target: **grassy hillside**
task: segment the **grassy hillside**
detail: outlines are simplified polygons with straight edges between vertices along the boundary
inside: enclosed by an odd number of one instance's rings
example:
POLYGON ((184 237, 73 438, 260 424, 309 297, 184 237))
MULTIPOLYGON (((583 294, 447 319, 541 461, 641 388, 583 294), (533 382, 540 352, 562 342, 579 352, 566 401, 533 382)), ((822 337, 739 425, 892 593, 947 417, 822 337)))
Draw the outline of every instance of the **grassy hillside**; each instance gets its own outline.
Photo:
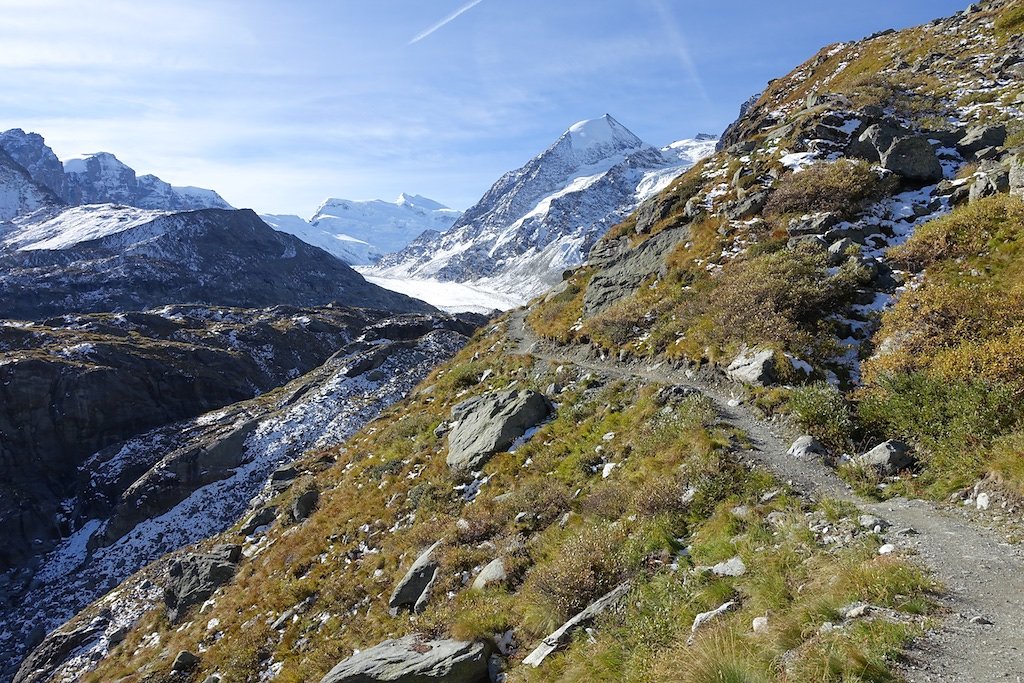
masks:
POLYGON ((587 266, 529 306, 527 326, 570 362, 555 362, 524 352, 517 313, 495 323, 409 397, 340 448, 305 455, 302 479, 272 503, 282 510, 305 489, 320 490, 318 509, 303 523, 279 522, 246 543, 239 573, 206 605, 172 626, 158 605, 87 676, 88 681, 313 681, 358 649, 411 633, 495 642, 508 681, 899 681, 900 651, 931 623, 938 586, 919 565, 892 551, 850 502, 810 498, 748 463, 751 436, 724 419, 710 392, 739 354, 771 351, 771 381, 733 390, 734 401, 785 420, 772 424, 813 434, 859 489, 881 496, 908 493, 944 498, 982 479, 1000 480, 1007 495, 1024 493, 1020 424, 1022 299, 1019 252, 1024 228, 1021 128, 1024 88, 1015 68, 1024 2, 996 1, 926 26, 829 47, 769 87, 754 106, 726 132, 724 150, 695 167, 605 237, 587 266), (557 406, 556 415, 511 452, 500 452, 478 472, 459 474, 445 464, 452 407, 470 397, 507 388, 545 391, 557 406), (423 612, 388 614, 388 595, 422 550, 439 541, 439 579, 423 612), (522 658, 563 621, 627 580, 629 594, 535 669, 522 658), (853 463, 851 457, 887 438, 905 439, 919 465, 891 476, 853 463), (667 391, 657 368, 688 371, 708 392, 667 391), (479 592, 469 587, 482 566, 501 557, 507 578, 479 592), (180 649, 198 654, 199 664, 187 673, 170 671, 180 649), (746 570, 722 576, 711 568, 738 556, 746 570), (695 618, 731 602, 730 609, 693 631, 695 618))

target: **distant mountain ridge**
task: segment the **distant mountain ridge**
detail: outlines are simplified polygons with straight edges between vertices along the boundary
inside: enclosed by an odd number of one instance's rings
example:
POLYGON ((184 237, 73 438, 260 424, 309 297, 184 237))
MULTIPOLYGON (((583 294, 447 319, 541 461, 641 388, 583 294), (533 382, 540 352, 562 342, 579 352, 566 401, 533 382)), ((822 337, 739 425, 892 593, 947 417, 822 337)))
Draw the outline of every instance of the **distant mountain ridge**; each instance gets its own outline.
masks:
POLYGON ((419 301, 372 285, 341 261, 291 235, 272 230, 250 210, 208 209, 170 213, 106 204, 70 208, 47 220, 18 222, 0 234, 0 318, 39 319, 68 312, 137 310, 171 304, 190 303, 247 307, 325 305, 337 300, 345 305, 401 312, 420 312, 432 309, 419 301))
POLYGON ((323 248, 351 265, 364 265, 377 262, 384 254, 400 251, 426 231, 442 232, 449 229, 463 214, 427 197, 403 193, 393 202, 378 200, 358 201, 334 198, 324 200, 309 221, 298 216, 266 214, 261 216, 267 223, 276 229, 293 234, 307 242, 323 248))
POLYGON ((74 206, 89 204, 122 204, 139 208, 171 211, 192 210, 211 208, 226 209, 234 208, 214 191, 202 188, 173 186, 153 175, 137 176, 136 171, 119 160, 112 153, 100 152, 62 163, 41 135, 16 128, 0 133, 0 148, 25 170, 34 183, 50 192, 63 203, 74 206))
POLYGON ((622 220, 640 202, 664 188, 674 177, 714 150, 717 138, 706 134, 659 149, 649 145, 608 114, 597 119, 581 121, 569 127, 552 145, 520 168, 503 175, 447 232, 423 235, 403 250, 385 257, 366 273, 386 279, 430 279, 472 283, 526 300, 560 281, 562 271, 583 263, 591 246, 610 226, 622 220))

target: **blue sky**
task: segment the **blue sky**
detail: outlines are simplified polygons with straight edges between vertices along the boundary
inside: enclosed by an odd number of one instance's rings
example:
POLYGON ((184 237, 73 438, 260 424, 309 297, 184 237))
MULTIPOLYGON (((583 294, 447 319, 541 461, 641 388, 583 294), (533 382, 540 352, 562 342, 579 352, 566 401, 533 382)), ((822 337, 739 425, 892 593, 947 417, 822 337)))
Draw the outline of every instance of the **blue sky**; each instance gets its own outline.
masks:
POLYGON ((520 165, 550 144, 572 122, 609 113, 643 139, 658 146, 701 132, 719 133, 735 116, 739 103, 831 42, 856 39, 882 29, 914 25, 964 8, 966 0, 753 1, 749 0, 304 0, 178 0, 158 3, 121 0, 0 0, 0 129, 19 127, 41 133, 63 160, 99 150, 112 152, 141 173, 153 173, 170 182, 214 188, 236 206, 309 217, 324 197, 393 199, 400 191, 422 194, 457 208, 467 208, 503 173, 520 165))

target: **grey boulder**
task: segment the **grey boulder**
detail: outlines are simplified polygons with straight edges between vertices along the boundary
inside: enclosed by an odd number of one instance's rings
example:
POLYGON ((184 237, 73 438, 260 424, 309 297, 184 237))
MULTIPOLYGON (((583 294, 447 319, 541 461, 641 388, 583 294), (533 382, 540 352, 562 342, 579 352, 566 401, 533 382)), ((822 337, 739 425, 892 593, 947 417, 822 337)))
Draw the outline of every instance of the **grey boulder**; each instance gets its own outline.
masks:
POLYGON ((1004 146, 1008 132, 1005 125, 986 125, 970 127, 957 143, 957 147, 965 156, 974 155, 985 148, 1004 146))
POLYGON ((769 385, 777 381, 776 362, 776 353, 770 349, 743 350, 727 368, 726 373, 732 379, 750 384, 769 385))
POLYGON ((485 394, 465 401, 452 408, 453 425, 448 437, 449 445, 447 464, 455 470, 474 470, 479 468, 496 453, 506 450, 529 429, 547 418, 553 411, 552 405, 544 395, 532 390, 518 391, 508 390, 485 394))
POLYGON ((925 138, 914 136, 897 139, 881 156, 880 161, 882 167, 895 173, 910 181, 927 183, 940 181, 943 177, 943 170, 933 147, 925 138))
POLYGON ((245 536, 249 536, 254 534, 257 529, 264 527, 272 523, 277 517, 277 507, 266 507, 248 516, 243 522, 238 534, 245 536))
POLYGON ((1010 193, 1019 196, 1024 196, 1024 157, 1020 156, 1011 157, 1009 164, 1009 172, 1008 177, 1010 193))
POLYGON ((484 683, 489 680, 488 670, 489 648, 485 643, 450 640, 431 640, 424 636, 413 634, 398 639, 388 640, 356 654, 340 663, 321 679, 321 683, 366 683, 387 682, 410 683, 484 683))
POLYGON ((419 556, 393 591, 389 601, 389 608, 395 613, 402 608, 408 608, 415 612, 419 612, 423 610, 429 597, 430 590, 436 578, 439 564, 433 555, 442 542, 437 541, 419 556))
POLYGON ((825 450, 820 442, 812 436, 808 435, 804 435, 795 440, 787 453, 788 455, 799 458, 811 458, 825 454, 825 450))
POLYGON ((881 474, 890 475, 900 471, 912 468, 917 464, 916 458, 909 452, 909 447, 904 443, 893 439, 882 443, 870 450, 855 457, 855 463, 873 468, 881 474))
POLYGON ((192 554, 171 563, 168 572, 168 582, 164 590, 164 601, 166 605, 168 618, 173 625, 191 607, 208 599, 218 587, 228 582, 234 576, 241 553, 240 545, 216 545, 210 552, 192 554))
POLYGON ((501 558, 497 558, 486 565, 477 576, 473 582, 471 588, 476 591, 481 591, 492 585, 503 583, 507 580, 507 573, 504 562, 501 558))
POLYGON ((971 184, 968 197, 970 202, 974 202, 986 197, 1008 192, 1010 188, 1010 176, 1008 170, 1000 168, 980 176, 971 184))

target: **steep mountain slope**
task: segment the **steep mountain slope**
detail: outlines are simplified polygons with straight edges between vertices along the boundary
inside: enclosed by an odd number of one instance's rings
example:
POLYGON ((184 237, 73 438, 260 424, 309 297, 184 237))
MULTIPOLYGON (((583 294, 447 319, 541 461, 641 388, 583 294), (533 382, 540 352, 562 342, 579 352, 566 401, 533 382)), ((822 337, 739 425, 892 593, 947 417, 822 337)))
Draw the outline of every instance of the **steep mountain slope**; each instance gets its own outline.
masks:
POLYGON ((210 208, 232 209, 215 191, 191 187, 174 187, 152 175, 137 176, 135 171, 121 162, 112 154, 103 152, 61 163, 39 134, 26 132, 20 129, 10 129, 0 135, 0 148, 25 169, 37 184, 49 190, 64 203, 72 205, 115 203, 141 208, 174 211, 210 208))
POLYGON ((402 193, 394 203, 381 200, 358 201, 330 198, 324 201, 308 222, 296 216, 265 215, 261 217, 276 229, 293 234, 307 242, 334 254, 351 265, 376 263, 384 254, 400 251, 425 231, 443 232, 450 228, 462 214, 435 201, 418 195, 409 195, 402 193))
POLYGON ((0 647, 12 656, 150 560, 224 530, 238 519, 272 471, 306 449, 337 443, 403 394, 432 366, 446 359, 462 345, 476 323, 443 316, 398 316, 347 309, 211 309, 177 306, 152 312, 66 316, 43 325, 6 326, 0 358, 4 398, 0 429, 6 435, 0 456, 3 473, 3 585, 0 647))
POLYGON ((0 317, 37 319, 72 311, 78 312, 143 309, 167 304, 196 303, 249 307, 277 305, 321 305, 342 300, 346 305, 402 312, 429 310, 426 304, 368 283, 357 273, 331 255, 292 236, 272 230, 251 211, 210 209, 178 213, 153 213, 121 206, 101 205, 72 208, 47 221, 22 220, 0 238, 7 247, 0 253, 0 317))
POLYGON ((715 139, 705 136, 693 141, 681 141, 661 151, 646 144, 609 115, 573 125, 549 148, 519 169, 506 174, 445 233, 425 235, 401 252, 383 258, 378 266, 366 271, 379 278, 411 278, 469 282, 484 288, 512 295, 523 302, 558 282, 564 270, 579 265, 595 241, 608 227, 624 218, 639 202, 663 188, 675 176, 714 149, 715 139))
MULTIPOLYGON (((386 665, 403 682, 450 676, 481 683, 500 670, 511 681, 768 681, 993 680, 1024 675, 1020 646, 1021 541, 1020 286, 1024 180, 1021 85, 1024 2, 990 0, 928 25, 831 46, 771 85, 728 131, 721 151, 677 179, 597 242, 589 262, 542 299, 490 326, 401 403, 338 448, 308 453, 302 462, 319 494, 313 514, 211 539, 188 557, 148 567, 46 639, 19 673, 18 683, 45 679, 99 681, 359 681, 386 665), (185 570, 207 565, 223 570, 190 605, 181 601, 185 570), (943 498, 953 490, 955 506, 905 499, 903 495, 943 498), (224 559, 230 541, 239 541, 237 562, 224 559)), ((292 490, 266 502, 279 510, 300 497, 292 490)))

